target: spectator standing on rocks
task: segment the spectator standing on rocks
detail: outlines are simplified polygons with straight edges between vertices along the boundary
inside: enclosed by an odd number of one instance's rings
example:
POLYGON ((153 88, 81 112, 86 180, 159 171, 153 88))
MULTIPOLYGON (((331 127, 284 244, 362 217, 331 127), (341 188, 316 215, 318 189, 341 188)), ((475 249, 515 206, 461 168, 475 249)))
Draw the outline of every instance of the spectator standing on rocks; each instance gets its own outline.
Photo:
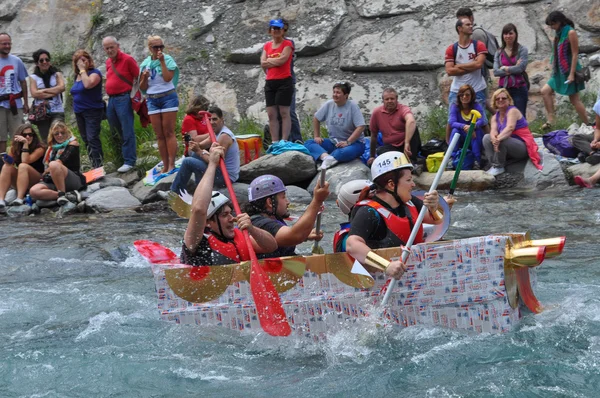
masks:
POLYGON ((285 39, 284 27, 285 25, 282 19, 272 19, 269 24, 269 33, 273 39, 263 46, 263 50, 261 56, 261 66, 266 74, 265 92, 266 106, 269 122, 269 127, 273 143, 277 143, 280 139, 288 140, 290 135, 291 125, 290 107, 294 96, 294 82, 292 76, 291 69, 294 47, 290 40, 285 39), (279 115, 281 118, 281 130, 278 120, 279 115))
MULTIPOLYGON (((471 37, 473 30, 473 24, 467 17, 457 20, 455 27, 459 37, 459 41, 447 47, 445 54, 445 69, 448 75, 453 77, 448 100, 449 104, 456 103, 457 94, 460 87, 466 84, 470 85, 475 91, 476 95, 475 99, 482 107, 486 107, 486 91, 487 85, 482 72, 482 67, 485 61, 487 52, 488 52, 483 41, 477 41, 477 47, 471 37)), ((485 120, 485 111, 481 116, 485 120)))
POLYGON ((560 11, 553 11, 547 17, 545 22, 549 27, 555 31, 555 36, 551 58, 552 70, 552 76, 542 88, 541 92, 543 97, 548 120, 541 128, 550 130, 551 126, 555 119, 554 96, 555 92, 562 95, 568 95, 570 101, 583 122, 587 124, 588 119, 585 107, 580 98, 578 93, 586 88, 583 81, 577 82, 574 73, 582 68, 578 61, 579 49, 578 35, 574 29, 575 24, 560 11))
POLYGON ((102 98, 102 75, 100 71, 95 68, 94 62, 89 53, 84 50, 79 50, 74 53, 72 60, 74 76, 74 82, 70 92, 73 98, 73 109, 75 113, 78 129, 81 137, 85 143, 90 161, 93 168, 101 167, 103 163, 103 152, 100 137, 101 127, 101 123, 105 114, 105 103, 102 98))
POLYGON ((324 235, 312 229, 318 214, 329 193, 329 182, 322 187, 318 181, 316 185, 313 198, 303 214, 293 226, 287 226, 284 219, 289 217, 288 207, 290 203, 286 196, 286 188, 281 179, 272 175, 264 175, 253 179, 248 190, 248 198, 249 202, 246 206, 246 212, 251 216, 252 224, 256 227, 265 230, 275 237, 278 246, 277 250, 267 254, 259 255, 259 258, 268 258, 290 256, 295 255, 295 246, 309 240, 321 240, 324 235))
POLYGON ((44 49, 40 49, 33 53, 33 59, 35 66, 34 73, 30 75, 30 88, 31 94, 34 99, 33 104, 38 105, 46 103, 50 113, 47 119, 35 122, 39 130, 39 133, 43 142, 47 141, 49 131, 52 123, 58 120, 64 121, 64 110, 62 93, 65 91, 65 81, 61 72, 51 64, 51 57, 49 52, 44 49))
POLYGON ((514 24, 510 23, 503 26, 501 39, 502 43, 501 48, 496 52, 494 60, 494 75, 500 77, 498 86, 506 88, 520 112, 526 116, 526 110, 528 99, 528 78, 526 73, 526 69, 528 62, 528 49, 524 46, 518 43, 518 31, 514 24))
POLYGON ((28 75, 26 68, 20 58, 10 54, 12 45, 12 41, 11 36, 3 31, 0 35, 0 153, 6 152, 8 136, 14 133, 22 123, 23 119, 23 113, 29 113, 27 85, 26 79, 28 75))
POLYGON ((390 151, 399 151, 404 153, 415 164, 417 160, 417 155, 420 150, 421 142, 415 119, 410 108, 398 102, 398 95, 395 89, 389 87, 384 89, 382 94, 383 104, 372 111, 369 127, 371 132, 370 149, 370 157, 367 162, 367 165, 371 165, 377 155, 390 151), (381 132, 384 145, 377 149, 377 134, 381 132))
POLYGON ((492 167, 488 170, 488 174, 495 176, 499 175, 505 172, 505 166, 508 157, 515 161, 529 158, 537 169, 542 170, 541 160, 538 149, 528 125, 527 120, 515 106, 513 101, 508 92, 505 88, 500 88, 494 92, 492 99, 492 103, 498 112, 491 118, 491 129, 490 134, 483 136, 483 143, 487 158, 491 163, 492 167))
POLYGON ((106 114, 113 138, 117 136, 122 143, 122 155, 124 163, 117 171, 122 173, 131 170, 136 164, 136 138, 134 130, 134 116, 130 94, 134 84, 138 78, 139 68, 135 59, 121 50, 120 45, 116 38, 111 35, 103 39, 102 44, 108 58, 106 62, 106 80, 105 89, 109 99, 106 114))
POLYGON ((175 164, 178 146, 175 131, 179 102, 176 90, 179 77, 179 68, 171 56, 163 53, 165 46, 161 36, 148 36, 147 43, 150 54, 142 63, 140 67, 141 71, 140 89, 147 94, 148 113, 157 138, 159 153, 163 163, 162 173, 171 174, 176 171, 175 164))
POLYGON ((18 127, 15 133, 7 157, 5 154, 5 165, 0 172, 0 213, 5 213, 6 209, 5 196, 10 187, 16 187, 17 191, 17 197, 10 205, 22 205, 28 190, 35 184, 40 181, 44 169, 43 158, 45 148, 39 137, 31 124, 25 123, 18 127))
MULTIPOLYGON (((210 160, 208 151, 202 148, 210 148, 212 143, 210 137, 206 137, 201 143, 194 140, 190 141, 189 149, 193 154, 184 159, 170 189, 179 195, 184 189, 185 191, 192 172, 195 176, 195 181, 199 182, 206 171, 210 160)), ((224 159, 231 183, 237 181, 239 175, 240 163, 239 148, 237 144, 235 136, 231 130, 224 125, 224 118, 222 110, 216 106, 209 108, 211 126, 216 135, 217 141, 223 149, 225 153, 224 159)), ((216 170, 214 185, 221 187, 225 187, 225 179, 220 169, 216 170)))
POLYGON ((334 83, 332 99, 323 104, 313 117, 313 130, 314 138, 305 142, 305 147, 309 150, 315 161, 322 161, 321 168, 326 169, 332 167, 339 162, 349 162, 361 156, 364 152, 364 137, 365 121, 361 111, 356 103, 348 99, 351 89, 350 83, 345 82, 334 83), (323 139, 320 135, 320 123, 325 121, 330 138, 323 139))
POLYGON ((51 126, 47 149, 43 159, 45 170, 42 176, 42 181, 31 188, 30 193, 31 197, 35 200, 56 201, 60 207, 70 202, 66 195, 67 192, 75 197, 74 201, 79 201, 80 197, 79 190, 85 187, 85 178, 80 171, 80 155, 79 144, 68 127, 64 122, 58 121, 51 126))

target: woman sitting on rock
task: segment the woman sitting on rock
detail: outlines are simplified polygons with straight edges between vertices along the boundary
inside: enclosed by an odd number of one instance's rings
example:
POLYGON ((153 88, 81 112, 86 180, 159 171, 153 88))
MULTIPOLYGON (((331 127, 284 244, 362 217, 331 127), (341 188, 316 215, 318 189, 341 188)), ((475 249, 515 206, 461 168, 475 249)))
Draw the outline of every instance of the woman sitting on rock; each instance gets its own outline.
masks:
POLYGON ((518 32, 515 24, 509 23, 503 27, 501 36, 502 46, 496 53, 494 57, 494 75, 499 78, 499 86, 507 89, 519 111, 526 116, 526 110, 528 99, 528 90, 526 78, 526 69, 528 62, 528 49, 524 46, 518 43, 518 32))
POLYGON ((74 74, 74 82, 70 92, 73 98, 73 110, 75 114, 80 135, 86 146, 88 155, 93 168, 101 167, 103 163, 103 152, 100 137, 101 127, 101 123, 105 113, 105 104, 102 98, 102 75, 100 71, 95 68, 94 62, 90 55, 84 50, 79 50, 74 53, 72 61, 74 74))
POLYGON ((487 173, 496 176, 505 172, 505 166, 508 158, 514 161, 523 160, 529 157, 535 167, 541 170, 542 168, 540 156, 538 152, 538 147, 534 140, 526 119, 514 105, 512 98, 504 87, 495 91, 492 97, 492 107, 498 111, 491 119, 491 132, 483 138, 483 143, 486 155, 492 166, 487 173))
POLYGON ((171 56, 163 53, 165 46, 160 36, 149 36, 146 41, 151 55, 143 61, 140 66, 141 72, 140 89, 147 94, 148 112, 151 122, 156 135, 159 152, 163 165, 162 173, 171 174, 175 172, 175 163, 178 149, 175 128, 179 106, 178 96, 176 90, 179 77, 179 68, 171 56))
POLYGON ((60 121, 54 123, 51 127, 48 142, 48 147, 44 156, 43 161, 45 168, 42 177, 42 181, 31 188, 30 193, 31 197, 35 200, 56 201, 58 205, 62 206, 70 202, 64 193, 72 191, 74 197, 79 201, 80 196, 78 191, 86 186, 85 178, 80 171, 80 146, 70 130, 65 123, 60 121))
MULTIPOLYGON (((462 147, 470 127, 471 120, 470 111, 475 110, 483 115, 485 111, 476 101, 474 88, 467 84, 460 87, 458 91, 456 104, 451 104, 449 111, 449 116, 448 123, 452 129, 450 136, 446 141, 450 142, 453 136, 458 133, 461 137, 457 145, 457 149, 453 154, 453 158, 459 156, 460 153, 458 149, 462 147)), ((470 144, 470 148, 474 156, 474 164, 467 168, 479 169, 481 164, 483 148, 482 142, 484 134, 483 128, 486 124, 485 118, 480 118, 476 122, 470 144)))
POLYGON ((57 120, 64 120, 64 111, 62 94, 65 90, 65 81, 62 74, 51 63, 50 53, 46 50, 40 49, 33 53, 33 60, 36 65, 33 74, 30 75, 30 88, 31 94, 34 99, 33 104, 36 105, 47 103, 50 113, 47 119, 35 122, 39 130, 39 133, 43 142, 47 141, 49 130, 52 123, 57 120))
POLYGON ((33 128, 32 124, 26 123, 18 127, 14 135, 8 154, 4 156, 4 167, 2 167, 0 174, 0 213, 6 213, 5 195, 10 187, 16 187, 17 191, 17 197, 11 204, 12 206, 23 205, 23 201, 29 189, 40 180, 44 167, 42 158, 44 154, 45 148, 33 128))
POLYGON ((361 156, 365 151, 364 140, 365 121, 360 109, 356 103, 348 99, 351 89, 350 83, 335 83, 333 87, 333 99, 326 102, 315 114, 313 120, 314 139, 309 140, 304 144, 316 161, 322 161, 321 168, 326 169, 334 166, 339 162, 349 162, 361 156), (320 135, 320 125, 322 121, 326 122, 329 138, 323 139, 320 135))
MULTIPOLYGON (((197 142, 202 142, 209 138, 207 125, 205 124, 203 115, 200 115, 199 112, 208 110, 210 102, 207 98, 201 95, 197 95, 192 101, 186 110, 186 115, 182 122, 181 131, 184 136, 188 135, 190 140, 197 142)), ((208 149, 210 146, 210 142, 209 145, 203 149, 208 149)))

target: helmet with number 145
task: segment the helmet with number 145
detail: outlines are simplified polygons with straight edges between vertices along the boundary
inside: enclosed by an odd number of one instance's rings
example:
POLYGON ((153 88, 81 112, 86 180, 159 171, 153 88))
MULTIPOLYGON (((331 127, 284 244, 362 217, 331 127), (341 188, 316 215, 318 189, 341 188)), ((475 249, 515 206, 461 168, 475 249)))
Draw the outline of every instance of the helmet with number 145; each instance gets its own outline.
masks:
POLYGON ((413 166, 406 156, 406 155, 401 152, 397 151, 391 151, 382 154, 375 159, 371 165, 371 169, 372 181, 377 182, 376 179, 381 176, 391 171, 403 169, 407 169, 412 170, 413 166))

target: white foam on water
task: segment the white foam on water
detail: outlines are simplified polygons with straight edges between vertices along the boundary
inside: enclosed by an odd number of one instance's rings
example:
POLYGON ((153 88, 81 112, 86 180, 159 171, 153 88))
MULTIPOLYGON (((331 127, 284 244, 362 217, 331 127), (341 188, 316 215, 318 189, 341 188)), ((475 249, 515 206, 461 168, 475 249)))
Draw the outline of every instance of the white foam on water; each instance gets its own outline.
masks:
POLYGON ((426 397, 437 398, 447 398, 460 397, 460 395, 448 391, 443 387, 438 385, 437 387, 431 388, 426 391, 426 397))
POLYGON ((96 264, 115 266, 118 263, 114 261, 104 260, 88 260, 77 258, 67 258, 53 257, 47 260, 50 262, 62 263, 73 264, 96 264))
POLYGON ((120 325, 130 319, 143 319, 142 314, 136 313, 128 315, 124 315, 119 312, 111 312, 109 313, 103 312, 99 314, 90 318, 89 323, 85 330, 79 333, 75 340, 76 341, 80 341, 86 339, 87 337, 100 331, 105 327, 115 325, 120 325))
POLYGON ((198 379, 206 381, 230 381, 230 378, 222 375, 217 375, 215 371, 210 371, 206 374, 198 371, 194 371, 187 369, 181 368, 176 369, 172 369, 172 372, 176 375, 188 379, 198 379))
POLYGON ((128 268, 151 268, 150 262, 146 259, 139 253, 132 245, 129 249, 129 253, 126 259, 118 264, 119 267, 128 268))
POLYGON ((554 393, 558 395, 573 397, 586 397, 586 395, 583 395, 576 392, 571 389, 567 390, 558 386, 538 386, 534 388, 541 391, 541 392, 545 392, 554 393))

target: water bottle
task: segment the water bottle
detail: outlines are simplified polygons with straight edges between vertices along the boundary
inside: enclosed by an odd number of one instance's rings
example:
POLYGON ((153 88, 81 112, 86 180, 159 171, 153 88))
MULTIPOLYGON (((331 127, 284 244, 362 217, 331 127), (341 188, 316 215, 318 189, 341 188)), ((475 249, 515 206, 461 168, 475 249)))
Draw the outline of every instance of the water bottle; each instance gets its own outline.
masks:
POLYGON ((32 206, 33 202, 33 201, 29 194, 27 194, 25 200, 25 204, 29 206, 32 206))

